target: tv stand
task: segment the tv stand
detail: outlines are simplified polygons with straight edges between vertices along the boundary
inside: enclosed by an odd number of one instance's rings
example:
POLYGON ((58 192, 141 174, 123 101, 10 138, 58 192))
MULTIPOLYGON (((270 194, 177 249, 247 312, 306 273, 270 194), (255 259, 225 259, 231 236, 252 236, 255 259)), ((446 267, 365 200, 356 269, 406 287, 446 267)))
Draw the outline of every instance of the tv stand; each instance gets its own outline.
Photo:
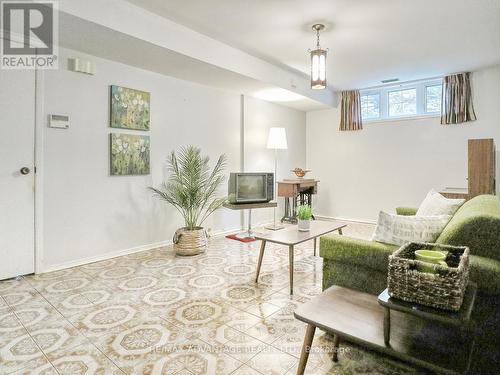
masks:
POLYGON ((254 234, 252 230, 252 209, 265 208, 273 208, 277 207, 277 202, 265 202, 261 203, 241 203, 237 204, 229 203, 224 204, 224 207, 233 210, 248 210, 248 222, 247 231, 234 235, 240 239, 250 238, 254 239, 254 234))

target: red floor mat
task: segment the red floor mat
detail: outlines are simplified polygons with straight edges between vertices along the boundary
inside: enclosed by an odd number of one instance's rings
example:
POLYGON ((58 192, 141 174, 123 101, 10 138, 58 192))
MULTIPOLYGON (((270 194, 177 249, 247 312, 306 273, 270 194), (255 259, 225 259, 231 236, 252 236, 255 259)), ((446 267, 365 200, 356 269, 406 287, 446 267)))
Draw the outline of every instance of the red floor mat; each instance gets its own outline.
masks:
POLYGON ((256 239, 252 237, 245 237, 243 238, 237 237, 237 234, 230 234, 232 235, 227 235, 226 238, 230 239, 235 240, 246 243, 256 241, 256 239))

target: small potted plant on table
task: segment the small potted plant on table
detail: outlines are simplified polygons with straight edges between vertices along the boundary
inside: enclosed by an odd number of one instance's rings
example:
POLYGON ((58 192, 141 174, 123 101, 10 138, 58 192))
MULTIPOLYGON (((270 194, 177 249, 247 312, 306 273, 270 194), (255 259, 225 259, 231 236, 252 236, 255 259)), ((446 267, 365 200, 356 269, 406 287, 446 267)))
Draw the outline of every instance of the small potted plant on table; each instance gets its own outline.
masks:
POLYGON ((310 206, 306 205, 301 205, 296 208, 298 223, 298 230, 301 231, 309 231, 310 229, 310 221, 312 217, 312 209, 310 206))
POLYGON ((185 226, 176 231, 173 239, 175 254, 188 256, 197 255, 205 251, 207 243, 207 236, 202 224, 213 212, 222 207, 226 201, 226 197, 217 197, 217 191, 225 179, 223 172, 226 162, 225 154, 220 156, 212 171, 209 166, 209 157, 202 156, 199 148, 192 146, 185 146, 176 154, 174 150, 167 158, 167 164, 170 175, 160 188, 149 187, 156 197, 174 206, 184 218, 185 226))

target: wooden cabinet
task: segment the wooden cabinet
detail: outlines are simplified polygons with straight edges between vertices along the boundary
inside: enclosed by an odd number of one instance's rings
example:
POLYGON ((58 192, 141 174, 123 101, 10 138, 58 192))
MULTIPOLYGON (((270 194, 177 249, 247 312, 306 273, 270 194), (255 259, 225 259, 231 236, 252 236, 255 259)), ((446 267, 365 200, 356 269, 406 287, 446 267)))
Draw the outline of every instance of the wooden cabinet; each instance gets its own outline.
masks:
POLYGON ((495 178, 496 170, 496 153, 494 139, 468 139, 468 188, 447 188, 439 192, 447 198, 451 198, 470 199, 478 195, 485 194, 496 194, 495 178))
POLYGON ((468 189, 469 199, 475 196, 483 194, 495 194, 495 174, 496 170, 495 159, 495 145, 493 139, 470 139, 468 142, 468 189))
POLYGON ((448 188, 441 191, 440 190, 440 194, 447 198, 452 199, 465 199, 467 200, 469 198, 468 189, 466 188, 461 189, 459 188, 448 188))

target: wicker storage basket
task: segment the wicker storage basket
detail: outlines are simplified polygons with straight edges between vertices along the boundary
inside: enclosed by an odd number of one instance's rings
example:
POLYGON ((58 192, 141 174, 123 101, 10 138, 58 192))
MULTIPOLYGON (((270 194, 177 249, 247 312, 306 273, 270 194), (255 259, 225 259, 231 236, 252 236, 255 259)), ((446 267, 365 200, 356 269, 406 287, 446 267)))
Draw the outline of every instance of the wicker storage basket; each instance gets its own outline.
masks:
POLYGON ((207 235, 205 229, 200 227, 190 230, 184 227, 179 229, 175 232, 173 240, 175 253, 182 256, 192 256, 200 254, 205 252, 207 244, 207 235))
POLYGON ((446 310, 458 311, 462 304, 465 291, 468 281, 469 259, 469 251, 468 247, 451 246, 447 245, 424 243, 412 243, 403 246, 392 254, 389 258, 388 277, 388 292, 390 296, 400 299, 446 310), (424 263, 415 259, 415 251, 420 249, 441 251, 448 252, 446 259, 448 267, 435 264, 436 273, 426 273, 417 271, 417 265, 424 263))

